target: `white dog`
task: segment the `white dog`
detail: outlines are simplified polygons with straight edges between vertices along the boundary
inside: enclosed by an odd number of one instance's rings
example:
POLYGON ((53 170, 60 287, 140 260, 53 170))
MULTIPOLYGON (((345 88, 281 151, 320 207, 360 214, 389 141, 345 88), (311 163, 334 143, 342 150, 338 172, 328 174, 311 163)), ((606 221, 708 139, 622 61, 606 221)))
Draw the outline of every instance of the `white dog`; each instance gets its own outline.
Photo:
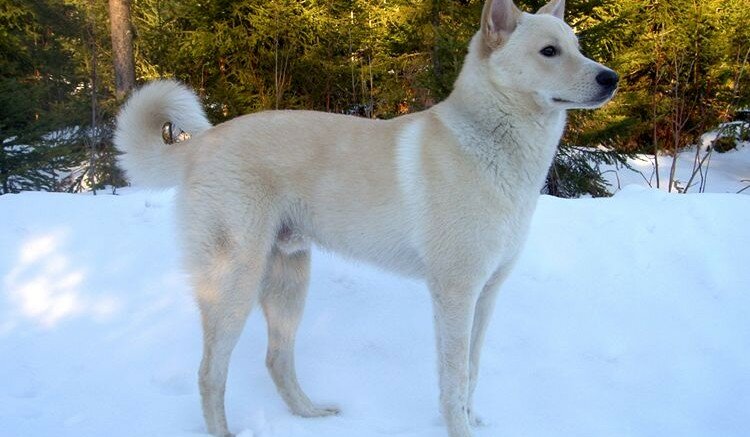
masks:
POLYGON ((229 358, 252 307, 259 302, 267 319, 269 338, 266 364, 281 396, 294 414, 307 417, 337 414, 338 409, 314 405, 298 384, 294 366, 294 342, 307 291, 311 243, 400 273, 426 279, 433 300, 439 368, 440 404, 450 437, 471 436, 472 402, 482 344, 497 292, 512 266, 524 241, 538 195, 564 129, 566 108, 596 108, 611 99, 617 87, 617 74, 580 54, 574 32, 563 22, 564 0, 553 0, 536 14, 521 13, 510 0, 488 0, 461 72, 448 99, 426 111, 383 121, 309 111, 275 111, 243 116, 212 127, 206 119, 197 96, 175 81, 155 81, 136 91, 119 115, 115 143, 125 153, 121 161, 134 183, 157 187, 178 185, 180 224, 187 262, 202 315, 204 352, 199 374, 203 411, 210 434, 229 435, 223 406, 229 358), (172 123, 192 136, 176 144, 164 144, 161 133, 164 123, 172 123))

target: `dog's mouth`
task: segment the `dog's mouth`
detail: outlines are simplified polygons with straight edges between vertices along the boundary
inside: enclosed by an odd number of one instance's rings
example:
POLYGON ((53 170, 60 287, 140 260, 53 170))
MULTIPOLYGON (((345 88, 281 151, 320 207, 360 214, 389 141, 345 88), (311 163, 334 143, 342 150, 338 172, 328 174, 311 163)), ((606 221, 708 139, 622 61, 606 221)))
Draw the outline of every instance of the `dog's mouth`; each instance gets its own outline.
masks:
POLYGON ((615 95, 616 90, 605 92, 596 99, 581 102, 579 101, 574 101, 557 97, 551 98, 552 102, 563 105, 570 106, 578 108, 594 108, 598 107, 602 105, 611 99, 615 95))
POLYGON ((608 95, 597 99, 585 101, 575 101, 559 98, 553 98, 552 101, 556 103, 564 104, 569 105, 581 105, 585 106, 594 105, 599 105, 604 103, 610 99, 612 95, 608 95))

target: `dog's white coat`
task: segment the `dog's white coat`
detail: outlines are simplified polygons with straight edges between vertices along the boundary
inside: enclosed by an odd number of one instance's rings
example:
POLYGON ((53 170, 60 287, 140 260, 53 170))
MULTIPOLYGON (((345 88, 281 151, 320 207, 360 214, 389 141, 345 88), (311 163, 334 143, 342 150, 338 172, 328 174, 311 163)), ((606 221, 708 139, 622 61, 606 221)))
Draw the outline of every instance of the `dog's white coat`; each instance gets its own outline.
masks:
POLYGON ((441 407, 450 437, 471 436, 472 396, 476 385, 481 346, 498 289, 509 272, 524 241, 539 191, 564 128, 566 108, 599 106, 611 97, 614 87, 603 89, 596 76, 607 69, 579 54, 574 33, 561 20, 565 2, 554 0, 535 15, 521 13, 510 0, 487 0, 479 32, 473 38, 463 68, 450 98, 426 111, 382 122, 308 111, 276 111, 243 116, 211 128, 194 93, 173 81, 154 81, 135 92, 119 115, 115 143, 125 153, 121 162, 134 182, 154 186, 179 185, 180 224, 187 266, 191 272, 204 327, 204 353, 200 371, 200 387, 208 432, 217 435, 229 434, 224 411, 224 392, 230 355, 251 308, 259 301, 268 322, 269 342, 266 363, 281 396, 294 413, 305 417, 336 414, 337 408, 315 406, 302 391, 295 375, 293 347, 307 289, 311 243, 407 275, 425 278, 434 301, 441 407), (161 143, 161 125, 169 120, 193 138, 170 146, 161 143), (549 45, 558 49, 556 57, 542 56, 539 51, 549 45))

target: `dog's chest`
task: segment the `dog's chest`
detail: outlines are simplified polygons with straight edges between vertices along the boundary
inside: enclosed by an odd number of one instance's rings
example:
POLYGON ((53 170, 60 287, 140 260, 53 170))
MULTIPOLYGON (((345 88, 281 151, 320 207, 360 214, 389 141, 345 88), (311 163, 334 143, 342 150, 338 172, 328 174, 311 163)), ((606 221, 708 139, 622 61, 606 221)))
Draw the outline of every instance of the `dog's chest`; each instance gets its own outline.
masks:
MULTIPOLYGON (((525 241, 527 232, 539 195, 538 189, 519 184, 511 187, 504 186, 500 188, 494 186, 490 189, 480 190, 473 196, 468 194, 464 196, 462 203, 456 210, 457 218, 463 224, 463 231, 457 230, 456 238, 461 238, 473 247, 476 252, 476 256, 491 259, 495 259, 497 264, 504 264, 515 257, 525 241)), ((443 238, 449 238, 445 233, 443 238)))
POLYGON ((480 161, 486 171, 494 180, 499 190, 510 195, 514 191, 522 191, 526 190, 539 191, 545 176, 551 164, 564 128, 564 116, 550 120, 542 126, 535 123, 529 123, 525 126, 507 121, 495 128, 488 134, 483 135, 481 131, 477 132, 467 148, 474 151, 475 155, 480 161))

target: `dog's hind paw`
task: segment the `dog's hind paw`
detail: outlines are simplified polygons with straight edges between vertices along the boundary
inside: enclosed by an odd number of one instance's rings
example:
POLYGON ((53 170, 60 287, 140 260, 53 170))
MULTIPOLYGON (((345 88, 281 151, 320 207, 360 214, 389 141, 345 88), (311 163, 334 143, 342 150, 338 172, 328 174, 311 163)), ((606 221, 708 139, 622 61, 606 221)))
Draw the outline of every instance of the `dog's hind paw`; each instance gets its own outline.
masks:
POLYGON ((323 417, 336 415, 340 415, 340 408, 333 406, 311 406, 300 411, 295 411, 294 413, 299 416, 308 418, 319 417, 323 417))

